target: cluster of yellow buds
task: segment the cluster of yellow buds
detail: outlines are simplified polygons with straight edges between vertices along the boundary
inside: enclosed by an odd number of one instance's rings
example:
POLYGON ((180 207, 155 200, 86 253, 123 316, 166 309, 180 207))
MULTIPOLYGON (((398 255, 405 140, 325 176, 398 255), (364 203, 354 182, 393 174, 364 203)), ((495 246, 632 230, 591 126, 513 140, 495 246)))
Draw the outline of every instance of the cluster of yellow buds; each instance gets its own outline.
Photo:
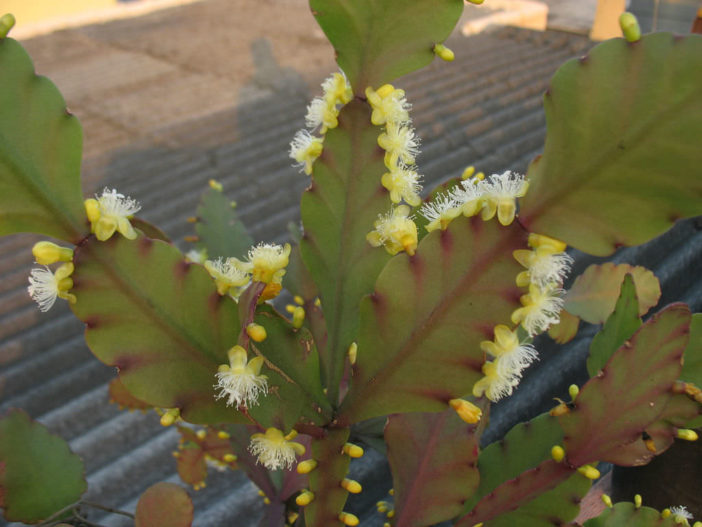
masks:
POLYGON ((297 329, 301 328, 304 323, 306 316, 306 312, 304 308, 304 299, 299 296, 294 296, 294 304, 289 304, 285 306, 286 311, 291 314, 293 327, 297 328, 297 329))
POLYGON ((32 269, 30 273, 28 291, 31 298, 38 304, 40 311, 46 312, 53 306, 57 298, 62 298, 72 303, 76 303, 76 297, 70 291, 73 287, 73 280, 70 276, 74 273, 73 250, 69 248, 59 246, 47 241, 36 242, 33 247, 32 252, 36 262, 45 267, 32 269), (60 262, 64 262, 52 272, 47 266, 60 262))
POLYGON ((323 95, 312 100, 307 109, 306 124, 309 130, 303 129, 297 132, 290 145, 290 156, 307 175, 311 175, 314 161, 323 153, 323 138, 327 131, 338 126, 338 118, 340 107, 351 101, 353 97, 352 89, 343 73, 336 72, 322 83, 323 95), (309 132, 318 131, 321 137, 313 135, 309 132))

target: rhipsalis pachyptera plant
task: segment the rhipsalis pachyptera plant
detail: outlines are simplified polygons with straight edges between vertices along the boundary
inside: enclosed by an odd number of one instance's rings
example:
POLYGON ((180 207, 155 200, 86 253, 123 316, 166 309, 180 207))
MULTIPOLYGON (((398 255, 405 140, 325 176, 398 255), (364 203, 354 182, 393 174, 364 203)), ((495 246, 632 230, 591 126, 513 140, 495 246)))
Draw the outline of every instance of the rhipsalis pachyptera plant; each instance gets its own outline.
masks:
MULTIPOLYGON (((113 399, 126 407, 158 410, 163 424, 178 426, 183 439, 176 455, 182 479, 196 488, 203 486, 208 466, 244 469, 266 497, 266 525, 324 527, 359 524, 358 518, 344 509, 348 494, 362 492, 360 483, 347 478, 351 460, 364 454, 351 436, 351 426, 381 418, 394 485, 392 502, 378 504, 389 525, 422 527, 449 520, 459 527, 565 525, 577 516, 580 500, 599 476, 597 462, 642 466, 678 439, 696 441, 702 409, 702 319, 683 304, 673 304, 641 321, 661 295, 656 277, 643 268, 608 263, 589 267, 566 293, 562 286, 572 263, 567 246, 598 256, 653 239, 679 219, 702 214, 702 36, 639 35, 629 15, 621 20, 627 38, 607 41, 558 69, 544 97, 548 133, 543 154, 532 162, 527 173, 482 174, 469 167, 462 176, 426 193, 416 160, 421 143, 412 125, 411 103, 396 78, 454 54, 443 44, 461 15, 464 0, 310 0, 311 9, 335 50, 340 71, 332 74, 307 109, 306 127, 291 139, 290 156, 310 183, 301 200, 302 228, 284 245, 251 242, 217 181, 206 190, 197 213, 197 248, 185 255, 156 228, 139 219, 140 203, 112 188, 88 197, 80 189, 81 127, 49 80, 37 76, 23 48, 6 35, 10 20, 4 17, 0 53, 0 234, 35 232, 60 240, 36 243, 29 292, 43 311, 64 300, 86 327, 85 338, 94 355, 120 373, 109 389, 113 399), (547 414, 513 428, 503 440, 480 449, 480 437, 488 421, 490 403, 512 395, 526 369, 538 356, 532 338, 548 330, 562 342, 574 337, 580 319, 603 326, 593 341, 587 367, 592 378, 547 414), (275 300, 286 289, 294 300, 278 312, 275 300)), ((55 437, 17 411, 0 421, 0 494, 7 519, 28 521, 77 514, 85 487, 81 462, 55 437)), ((613 505, 606 496, 607 509, 586 526, 690 524, 684 507, 657 512, 636 501, 613 505)), ((141 525, 152 525, 148 511, 168 502, 173 525, 189 525, 193 508, 177 488, 153 486, 140 501, 141 525)))

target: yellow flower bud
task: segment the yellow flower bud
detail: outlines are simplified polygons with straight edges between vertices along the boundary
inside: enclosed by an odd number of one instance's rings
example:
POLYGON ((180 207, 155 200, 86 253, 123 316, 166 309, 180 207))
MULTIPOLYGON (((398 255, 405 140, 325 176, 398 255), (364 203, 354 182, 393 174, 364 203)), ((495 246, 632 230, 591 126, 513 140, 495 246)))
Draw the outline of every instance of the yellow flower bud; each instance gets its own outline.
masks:
POLYGON ((482 410, 471 402, 461 399, 453 399, 449 401, 449 405, 453 408, 461 419, 465 422, 470 424, 474 424, 480 421, 482 414, 482 410))
POLYGON ((635 508, 639 509, 642 505, 642 498, 640 494, 636 494, 634 497, 634 500, 635 508))
POLYGON ((600 472, 596 468, 589 465, 585 465, 577 469, 579 473, 580 473, 587 478, 591 480, 597 480, 600 476, 600 472))
POLYGON ((32 252, 36 262, 42 265, 50 265, 57 262, 70 262, 73 258, 73 250, 69 248, 59 246, 53 243, 46 241, 36 242, 32 249, 32 252))
POLYGON ((171 426, 178 419, 179 415, 179 409, 167 409, 163 414, 160 420, 160 424, 165 427, 171 426))
POLYGON ((305 318, 305 311, 303 307, 298 306, 293 310, 292 317, 292 323, 295 328, 299 328, 303 325, 305 318))
POLYGON ((470 178, 471 177, 472 177, 475 172, 476 168, 473 165, 466 167, 462 174, 461 179, 465 180, 470 178))
POLYGON ((602 494, 601 497, 602 502, 608 507, 611 508, 613 507, 613 503, 612 502, 611 497, 606 494, 602 494))
POLYGON ((5 38, 14 25, 16 21, 14 15, 9 13, 0 17, 0 39, 5 38))
POLYGON ((347 491, 352 494, 357 494, 362 492, 362 486, 357 481, 346 478, 344 478, 340 484, 342 488, 343 488, 347 491))
POLYGON ((571 400, 575 400, 577 397, 579 393, 579 387, 575 384, 571 384, 568 389, 569 394, 571 398, 571 400))
POLYGON ((558 445, 554 445, 551 450, 551 455, 554 461, 558 462, 560 463, 565 457, 565 451, 562 447, 558 445))
POLYGON ((297 466, 297 472, 300 474, 307 474, 315 470, 318 465, 317 461, 313 459, 309 459, 299 463, 297 466))
POLYGON ((222 192, 223 188, 222 184, 214 179, 211 179, 208 181, 209 187, 217 191, 222 192))
POLYGON ((265 340, 267 336, 267 333, 264 327, 255 323, 250 323, 246 328, 246 333, 253 341, 257 342, 261 342, 265 340))
POLYGON ((354 445, 350 443, 346 443, 343 448, 342 452, 352 458, 361 458, 364 454, 364 450, 360 446, 354 445))
POLYGON ((620 27, 625 38, 629 42, 635 42, 641 39, 641 30, 637 19, 631 12, 625 12, 620 15, 619 20, 620 27))
POLYGON ((355 515, 345 512, 341 512, 338 517, 341 522, 345 525, 350 527, 354 527, 359 525, 359 519, 355 515))
POLYGON ((303 490, 296 498, 296 504, 301 507, 309 505, 314 499, 314 493, 308 490, 303 490))
POLYGON ((450 62, 455 59, 455 55, 453 51, 442 44, 436 44, 433 49, 434 53, 440 58, 445 61, 450 62))
POLYGON ((219 439, 228 439, 230 438, 230 434, 225 431, 218 431, 217 435, 219 439))
POLYGON ((698 439, 698 435, 694 430, 686 429, 678 429, 677 433, 677 437, 684 440, 689 441, 695 441, 698 439))
POLYGON ((354 342, 349 346, 348 353, 349 361, 351 365, 355 365, 357 358, 357 353, 358 347, 356 342, 354 342))
POLYGON ((98 221, 100 216, 100 209, 98 201, 95 198, 85 199, 84 204, 85 208, 88 219, 91 223, 98 221))
POLYGON ((223 455, 223 460, 227 463, 232 463, 236 461, 238 459, 236 455, 230 453, 223 455))

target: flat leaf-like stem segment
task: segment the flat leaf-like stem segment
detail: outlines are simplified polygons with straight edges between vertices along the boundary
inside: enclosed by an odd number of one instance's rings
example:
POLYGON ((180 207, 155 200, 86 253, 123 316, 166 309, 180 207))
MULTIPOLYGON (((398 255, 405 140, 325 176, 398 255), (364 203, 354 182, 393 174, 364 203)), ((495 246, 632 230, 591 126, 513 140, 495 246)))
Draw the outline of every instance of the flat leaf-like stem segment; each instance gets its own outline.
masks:
POLYGON ((362 95, 366 87, 370 86, 376 89, 398 77, 426 66, 434 59, 433 45, 443 42, 449 36, 459 19, 463 10, 463 0, 310 0, 310 6, 317 21, 334 47, 340 68, 344 71, 357 95, 362 95))
POLYGON ((385 439, 388 446, 388 458, 393 474, 393 487, 395 491, 395 513, 394 526, 399 527, 419 527, 436 524, 454 517, 461 511, 463 502, 476 490, 480 478, 476 465, 478 453, 478 439, 475 433, 475 425, 470 425, 462 421, 452 408, 440 413, 416 413, 391 415, 385 430, 385 439))
POLYGON ((702 214, 702 179, 698 176, 702 158, 699 138, 702 133, 702 36, 676 37, 665 32, 645 36, 634 44, 615 38, 597 46, 584 58, 567 62, 555 73, 544 99, 547 124, 547 135, 544 153, 529 168, 530 190, 520 203, 520 220, 529 231, 550 235, 590 254, 606 256, 619 246, 641 244, 664 232, 676 219, 702 214))
POLYGON ((13 410, 0 420, 0 506, 4 509, 3 514, 6 520, 28 523, 36 523, 78 501, 87 488, 82 460, 75 454, 71 452, 66 441, 52 434, 41 424, 31 420, 27 414, 20 410, 13 410))
MULTIPOLYGON (((617 350, 599 374, 583 386, 574 402, 576 409, 558 418, 564 431, 564 441, 568 463, 576 467, 598 460, 619 464, 628 459, 624 447, 640 439, 647 426, 658 419, 673 394, 672 388, 681 371, 681 358, 687 343, 691 316, 687 305, 673 304, 650 319, 628 340, 617 350)), ((645 460, 639 460, 633 464, 639 464, 645 460)))
POLYGON ((480 482, 477 492, 464 504, 464 512, 468 512, 485 496, 507 481, 551 458, 551 447, 562 442, 563 433, 556 419, 547 413, 541 415, 530 421, 518 424, 511 429, 502 440, 490 444, 479 454, 478 465, 480 473, 480 482))
POLYGON ((235 207, 223 192, 213 188, 208 188, 203 194, 197 210, 197 221, 195 229, 199 239, 198 247, 206 249, 208 258, 213 260, 219 257, 236 257, 242 260, 246 256, 248 249, 253 245, 253 241, 235 211, 235 207))
POLYGON ((379 214, 390 208, 387 193, 379 181, 385 170, 383 152, 377 145, 379 129, 370 123, 370 107, 364 102, 354 100, 343 108, 339 116, 339 126, 326 134, 323 153, 315 163, 311 187, 302 195, 301 214, 304 227, 304 236, 300 245, 303 260, 319 290, 328 334, 326 354, 321 357, 326 376, 329 401, 337 405, 339 383, 342 376, 348 347, 355 339, 358 326, 358 308, 361 298, 371 292, 378 274, 390 257, 383 249, 371 247, 365 238, 379 214))
POLYGON ((77 119, 68 112, 63 98, 56 87, 48 79, 36 75, 30 58, 20 44, 10 38, 0 39, 0 143, 0 235, 22 232, 36 232, 77 243, 88 230, 80 184, 80 170, 82 147, 82 129, 77 119))
POLYGON ((628 275, 632 276, 635 287, 639 317, 645 315, 651 308, 657 304, 661 294, 660 284, 653 272, 643 267, 607 262, 608 263, 590 265, 574 282, 565 297, 565 309, 572 314, 577 316, 588 322, 595 324, 600 324, 606 321, 614 309, 624 277, 628 275))
POLYGON ((662 518, 660 512, 649 507, 644 507, 636 508, 633 503, 627 502, 621 502, 616 504, 611 508, 607 508, 600 516, 591 519, 585 522, 584 527, 674 527, 679 526, 672 515, 667 518, 662 518))
POLYGON ((86 324, 86 342, 95 355, 102 361, 119 369, 121 381, 130 393, 142 401, 158 407, 179 408, 187 421, 204 423, 241 422, 245 418, 233 408, 226 407, 224 400, 215 401, 215 375, 219 365, 228 363, 227 352, 237 341, 240 329, 236 304, 231 298, 218 296, 213 280, 202 266, 186 263, 178 249, 166 243, 141 237, 132 242, 116 235, 106 242, 99 242, 92 237, 75 250, 74 292, 78 301, 72 305, 75 315, 86 324))
POLYGON ((538 472, 528 472, 551 458, 551 446, 561 444, 563 433, 556 419, 548 414, 542 414, 531 421, 519 424, 510 430, 503 440, 493 443, 480 453, 478 464, 481 478, 478 492, 464 505, 464 512, 470 513, 460 525, 471 525, 473 508, 479 512, 493 506, 501 508, 495 511, 495 517, 485 525, 505 527, 511 526, 548 527, 556 524, 561 525, 575 517, 579 511, 578 503, 590 488, 590 481, 575 472, 557 472, 556 480, 539 479, 538 472), (528 484, 528 478, 534 475, 538 477, 531 484, 542 484, 541 494, 530 495, 521 493, 522 485, 520 478, 528 484))
POLYGON ((174 527, 190 527, 193 520, 193 506, 191 498, 181 486, 166 482, 161 482, 151 486, 141 495, 136 508, 135 527, 161 527, 165 526, 174 527))
POLYGON ((398 255, 391 260, 378 278, 374 293, 362 302, 357 361, 350 391, 340 410, 339 423, 347 424, 391 413, 444 410, 450 399, 468 394, 480 376, 484 355, 480 348, 481 340, 492 340, 494 325, 508 322, 521 294, 514 281, 521 268, 512 256, 513 250, 524 247, 526 234, 516 223, 506 228, 493 221, 460 217, 453 221, 445 231, 433 231, 422 240, 414 256, 398 255))
POLYGON ((481 500, 468 515, 464 516, 455 523, 455 527, 471 527, 482 522, 488 527, 495 526, 504 527, 508 525, 531 526, 539 526, 554 525, 554 522, 544 522, 539 520, 548 520, 548 513, 559 520, 556 525, 564 524, 563 519, 571 519, 577 515, 578 507, 573 502, 586 494, 590 486, 590 481, 563 463, 547 460, 539 465, 504 483, 481 500))
POLYGON ((317 461, 320 466, 309 474, 309 489, 315 494, 315 499, 304 508, 305 522, 306 527, 326 527, 339 524, 338 515, 342 511, 349 493, 341 486, 341 482, 348 473, 350 462, 350 457, 341 452, 349 436, 349 428, 330 429, 323 438, 313 439, 311 446, 311 458, 317 461))

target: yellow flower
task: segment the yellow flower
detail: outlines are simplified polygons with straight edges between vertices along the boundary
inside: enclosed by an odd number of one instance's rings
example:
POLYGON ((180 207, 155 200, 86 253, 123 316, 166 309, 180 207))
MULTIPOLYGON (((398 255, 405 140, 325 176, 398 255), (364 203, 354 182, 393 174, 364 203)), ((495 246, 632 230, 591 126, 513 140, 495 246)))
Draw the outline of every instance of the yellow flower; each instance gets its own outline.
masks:
POLYGON ((138 235, 129 222, 130 218, 141 209, 140 205, 134 200, 119 193, 115 190, 109 190, 105 188, 101 196, 86 200, 85 205, 88 218, 91 223, 91 228, 99 241, 107 241, 117 230, 126 238, 132 240, 138 235))
POLYGON ((467 217, 471 217, 480 213, 484 206, 486 201, 486 194, 485 187, 480 179, 473 178, 462 181, 450 191, 450 198, 459 206, 462 214, 467 217))
POLYGON ((409 217, 410 213, 410 208, 404 204, 394 208, 388 213, 379 217, 374 224, 375 230, 370 232, 366 237, 367 241, 374 247, 384 246, 389 254, 394 255, 402 251, 406 251, 409 255, 413 255, 416 250, 418 242, 418 237, 417 228, 413 220, 409 217))
POLYGON ((689 520, 694 519, 692 514, 689 512, 685 506, 673 506, 669 508, 673 518, 673 519, 676 524, 685 526, 689 527, 689 520))
POLYGON ((528 189, 528 183, 523 176, 507 171, 500 175, 494 174, 482 182, 483 187, 485 194, 485 201, 482 210, 482 219, 489 220, 497 214, 499 222, 505 226, 511 224, 515 217, 516 213, 516 198, 523 197, 526 193, 528 189))
POLYGON ((282 246, 275 244, 266 244, 262 243, 249 250, 248 254, 248 258, 251 268, 252 280, 259 282, 281 284, 285 269, 289 262, 289 256, 291 252, 291 247, 289 243, 282 246))
POLYGON ((54 304, 57 297, 67 300, 71 303, 76 303, 76 296, 68 292, 73 286, 73 281, 70 277, 74 270, 73 262, 65 263, 58 267, 54 274, 48 267, 32 269, 29 279, 28 293, 31 297, 39 306, 40 311, 45 312, 49 310, 54 304))
POLYGON ((501 324, 494 327, 494 341, 481 341, 480 346, 483 351, 490 354, 494 358, 496 366, 501 375, 508 377, 520 377, 523 370, 531 364, 537 357, 537 352, 531 345, 520 343, 517 332, 511 330, 506 326, 501 324))
POLYGON ((380 126, 388 122, 398 124, 407 123, 410 121, 409 114, 410 105, 405 98, 405 92, 400 89, 396 89, 390 84, 382 85, 376 92, 369 87, 365 91, 368 102, 372 108, 371 122, 376 126, 380 126))
POLYGON ((336 103, 325 98, 316 97, 308 105, 305 119, 306 125, 309 129, 313 130, 320 127, 319 133, 325 134, 328 129, 332 129, 338 127, 338 117, 339 111, 336 106, 336 103))
POLYGON ((235 258, 222 259, 221 257, 215 260, 205 260, 204 267, 215 280, 217 290, 220 295, 232 294, 235 298, 238 297, 242 289, 249 283, 250 279, 249 275, 250 265, 242 262, 235 258))
POLYGON ((387 168, 391 171, 400 165, 405 166, 411 166, 415 164, 415 159, 419 152, 419 140, 415 135, 414 131, 411 126, 390 121, 386 123, 385 132, 380 134, 377 141, 379 146, 386 151, 384 161, 387 168))
POLYGON ((339 110, 336 104, 347 104, 353 97, 351 87, 343 73, 335 73, 322 83, 323 92, 323 96, 314 98, 307 107, 306 122, 306 126, 312 130, 320 128, 320 134, 325 134, 328 129, 332 129, 338 126, 338 118, 339 110))
POLYGON ((533 283, 529 285, 529 293, 521 297, 520 301, 523 307, 519 308, 512 313, 511 319, 513 323, 522 325, 529 335, 533 336, 546 330, 550 326, 559 321, 559 314, 564 302, 561 296, 562 290, 555 287, 548 287, 543 289, 533 283))
POLYGON ((313 163, 321 154, 323 150, 323 142, 322 138, 313 136, 306 130, 299 130, 296 134, 290 144, 289 156, 297 162, 295 166, 299 166, 307 175, 311 175, 313 163))
POLYGON ((353 94, 352 89, 346 77, 343 72, 336 72, 322 83, 322 86, 325 99, 332 101, 336 104, 346 104, 353 99, 353 94))
POLYGON ((390 192, 390 198, 393 203, 399 203, 403 200, 412 206, 418 206, 421 202, 421 197, 418 195, 422 188, 419 182, 421 177, 415 171, 404 168, 397 167, 381 177, 381 184, 390 192))
POLYGON ((298 434, 293 430, 289 435, 284 435, 282 431, 276 428, 268 428, 264 434, 258 433, 252 435, 249 450, 253 455, 257 457, 257 463, 261 463, 267 468, 271 470, 276 470, 282 468, 290 470, 294 464, 296 459, 296 455, 304 455, 306 449, 302 444, 292 441, 298 434))
POLYGON ((553 253, 550 249, 542 248, 538 248, 532 251, 526 250, 517 250, 513 252, 514 258, 527 270, 518 274, 516 281, 521 288, 533 283, 542 288, 561 284, 570 270, 570 266, 574 261, 567 253, 563 252, 553 253))
POLYGON ((484 394, 491 401, 496 402, 502 398, 511 395, 515 386, 519 383, 519 378, 514 376, 507 376, 502 373, 494 362, 489 361, 484 363, 482 370, 484 377, 475 383, 472 393, 476 397, 482 397, 484 394))
POLYGON ((422 215, 430 222, 425 227, 428 232, 438 229, 445 230, 453 219, 457 218, 461 213, 461 206, 448 195, 437 195, 432 202, 426 203, 422 207, 419 212, 422 215))
POLYGON ((227 406, 233 405, 238 406, 243 405, 250 406, 258 403, 259 394, 267 395, 267 377, 259 374, 264 363, 264 357, 257 356, 248 361, 247 351, 242 347, 238 345, 228 351, 230 365, 220 365, 219 370, 216 374, 217 383, 215 387, 221 390, 216 399, 227 397, 227 406))

